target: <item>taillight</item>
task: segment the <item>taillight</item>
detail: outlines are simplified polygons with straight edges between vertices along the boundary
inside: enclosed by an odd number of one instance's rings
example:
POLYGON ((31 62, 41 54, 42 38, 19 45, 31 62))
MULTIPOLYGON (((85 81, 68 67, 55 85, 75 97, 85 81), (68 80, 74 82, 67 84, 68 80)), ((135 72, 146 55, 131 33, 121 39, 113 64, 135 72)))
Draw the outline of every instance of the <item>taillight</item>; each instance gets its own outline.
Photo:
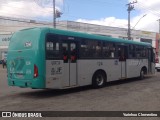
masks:
POLYGON ((159 63, 159 58, 156 58, 155 61, 155 63, 159 63))
POLYGON ((38 77, 38 68, 35 64, 34 67, 34 78, 38 77))

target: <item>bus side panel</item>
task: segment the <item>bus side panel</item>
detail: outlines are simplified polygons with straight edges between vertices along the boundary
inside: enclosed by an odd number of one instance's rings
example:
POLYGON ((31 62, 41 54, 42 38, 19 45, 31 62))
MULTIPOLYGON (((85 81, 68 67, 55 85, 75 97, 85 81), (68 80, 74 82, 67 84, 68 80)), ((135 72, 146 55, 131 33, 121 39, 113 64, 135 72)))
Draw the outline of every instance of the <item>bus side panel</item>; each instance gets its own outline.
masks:
POLYGON ((63 77, 65 73, 64 72, 63 61, 61 60, 46 60, 46 88, 59 89, 63 88, 62 87, 63 82, 61 82, 67 78, 65 78, 63 77))
POLYGON ((88 85, 92 84, 92 78, 94 73, 98 70, 104 70, 106 72, 107 76, 107 81, 110 81, 117 80, 121 77, 121 73, 120 71, 121 69, 117 59, 110 59, 106 60, 78 60, 78 84, 79 86, 88 85))
POLYGON ((126 64, 127 70, 126 69, 127 73, 127 78, 138 77, 140 76, 140 72, 143 66, 144 67, 145 66, 148 70, 148 60, 146 59, 128 59, 126 64))
POLYGON ((152 67, 151 70, 152 68, 152 73, 150 74, 155 74, 155 63, 151 63, 152 67))

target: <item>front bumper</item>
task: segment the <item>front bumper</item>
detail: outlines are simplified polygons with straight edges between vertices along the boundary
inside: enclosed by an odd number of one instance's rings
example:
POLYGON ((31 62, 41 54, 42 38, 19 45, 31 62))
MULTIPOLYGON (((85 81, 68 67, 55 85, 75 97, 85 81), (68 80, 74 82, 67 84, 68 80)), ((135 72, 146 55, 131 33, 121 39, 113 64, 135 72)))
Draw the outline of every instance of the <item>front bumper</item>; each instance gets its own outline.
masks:
POLYGON ((160 67, 155 67, 155 69, 158 71, 156 72, 160 72, 160 67))

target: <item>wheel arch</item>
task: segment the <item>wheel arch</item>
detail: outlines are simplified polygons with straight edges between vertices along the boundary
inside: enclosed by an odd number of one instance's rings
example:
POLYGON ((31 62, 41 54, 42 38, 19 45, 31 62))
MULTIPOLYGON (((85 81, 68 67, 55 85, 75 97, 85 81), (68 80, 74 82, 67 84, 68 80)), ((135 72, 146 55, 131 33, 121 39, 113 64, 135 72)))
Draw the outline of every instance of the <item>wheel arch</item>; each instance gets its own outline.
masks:
POLYGON ((93 80, 93 76, 97 73, 99 72, 104 74, 106 79, 106 83, 107 81, 107 75, 106 71, 102 69, 99 69, 97 70, 93 73, 92 78, 93 80))
POLYGON ((145 75, 146 74, 148 73, 147 68, 148 67, 144 66, 141 68, 141 72, 143 69, 145 75))

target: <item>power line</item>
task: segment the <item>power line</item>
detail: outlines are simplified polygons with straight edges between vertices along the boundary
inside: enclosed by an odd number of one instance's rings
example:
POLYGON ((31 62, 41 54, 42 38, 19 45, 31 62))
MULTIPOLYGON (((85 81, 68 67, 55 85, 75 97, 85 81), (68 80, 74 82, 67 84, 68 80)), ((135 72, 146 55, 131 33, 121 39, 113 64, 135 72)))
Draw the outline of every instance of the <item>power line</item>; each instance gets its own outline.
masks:
POLYGON ((133 30, 143 17, 144 17, 148 14, 146 14, 144 15, 140 18, 132 29, 133 30))
POLYGON ((150 7, 147 7, 147 8, 142 4, 144 3, 138 2, 138 7, 142 9, 143 10, 150 12, 155 15, 158 16, 160 16, 160 11, 154 9, 150 7))

